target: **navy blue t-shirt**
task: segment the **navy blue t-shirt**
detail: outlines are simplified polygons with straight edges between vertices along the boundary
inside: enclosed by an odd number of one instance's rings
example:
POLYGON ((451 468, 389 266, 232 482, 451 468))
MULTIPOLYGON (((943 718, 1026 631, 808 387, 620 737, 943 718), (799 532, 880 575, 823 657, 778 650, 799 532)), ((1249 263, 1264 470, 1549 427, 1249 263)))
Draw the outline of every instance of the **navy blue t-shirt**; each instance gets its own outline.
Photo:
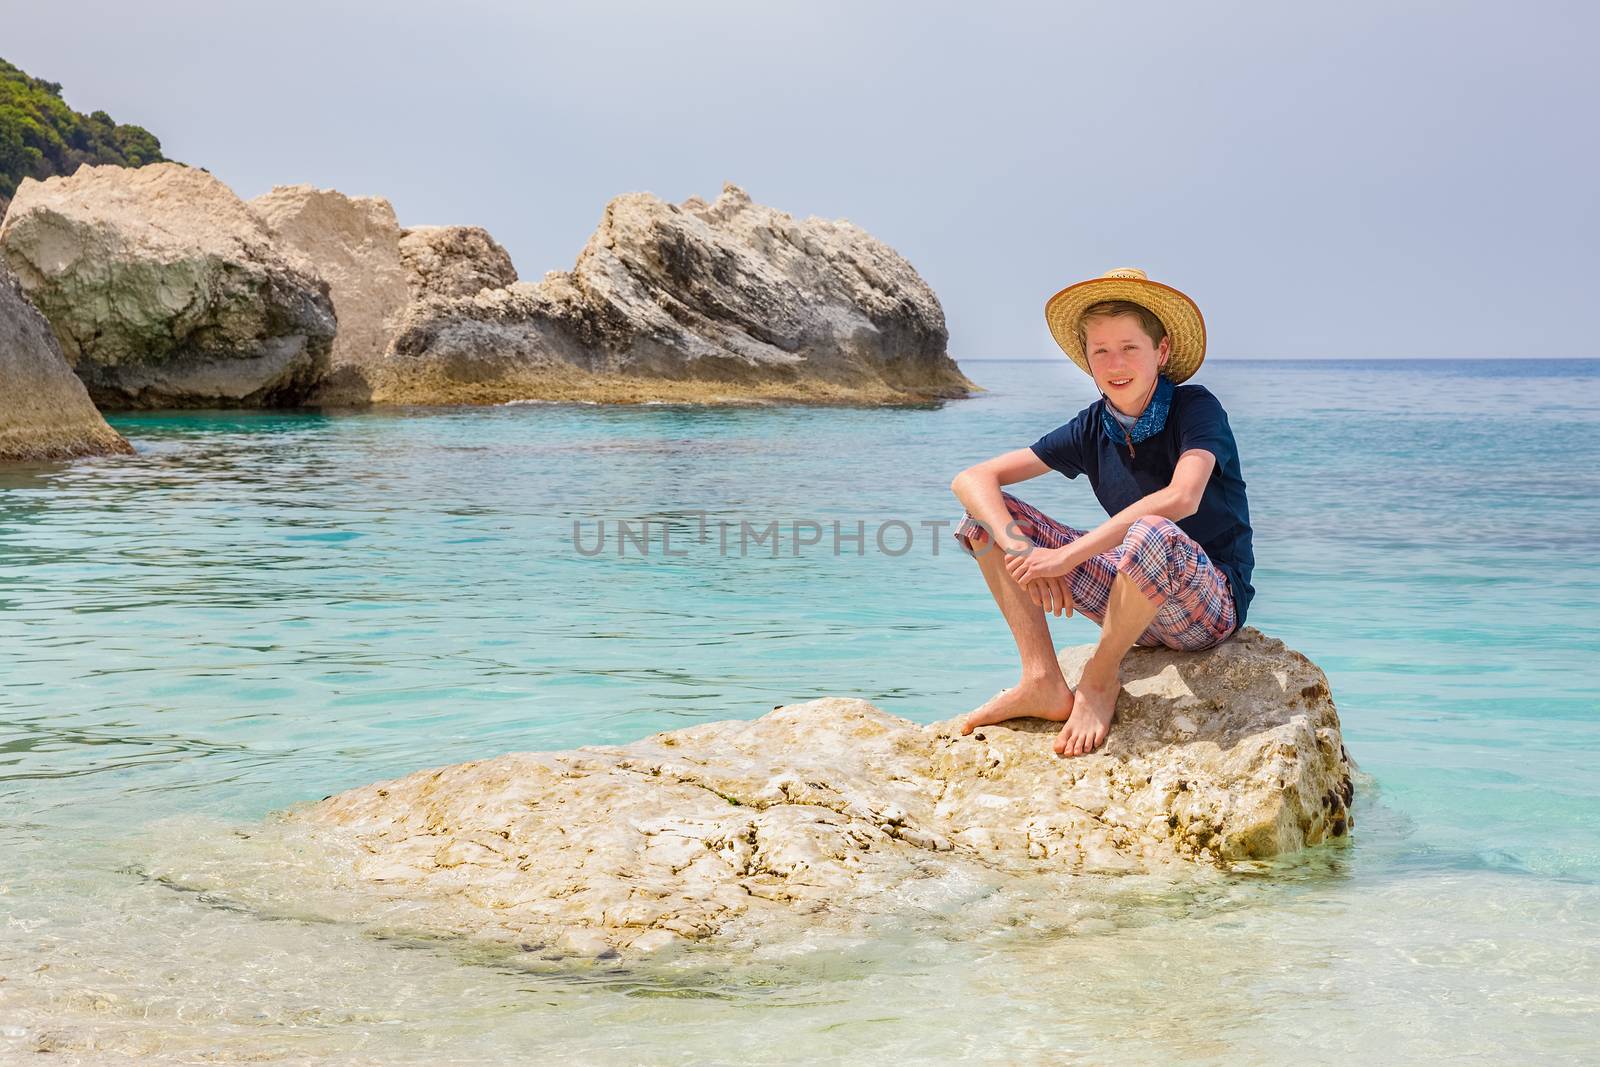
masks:
POLYGON ((1215 396, 1202 385, 1186 384, 1175 387, 1166 423, 1160 432, 1134 445, 1135 457, 1130 460, 1126 441, 1112 443, 1102 429, 1103 397, 1080 412, 1070 421, 1044 435, 1029 447, 1042 462, 1071 479, 1086 473, 1096 496, 1109 515, 1114 515, 1141 498, 1170 484, 1179 455, 1195 447, 1211 452, 1217 458, 1196 513, 1176 522, 1226 575, 1234 595, 1237 621, 1242 628, 1254 591, 1249 581, 1253 568, 1252 532, 1237 447, 1225 411, 1215 396))

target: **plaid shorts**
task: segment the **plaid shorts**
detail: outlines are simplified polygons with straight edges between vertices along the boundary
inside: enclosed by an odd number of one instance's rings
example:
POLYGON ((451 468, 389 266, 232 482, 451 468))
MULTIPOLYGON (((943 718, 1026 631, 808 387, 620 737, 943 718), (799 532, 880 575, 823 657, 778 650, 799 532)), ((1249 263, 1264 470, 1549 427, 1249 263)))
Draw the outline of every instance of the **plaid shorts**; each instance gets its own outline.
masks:
MULTIPOLYGON (((1236 627, 1235 604, 1226 574, 1209 559, 1202 547, 1168 518, 1152 515, 1140 518, 1130 526, 1121 545, 1086 560, 1066 575, 1075 609, 1101 625, 1116 574, 1125 573, 1146 597, 1160 606, 1155 618, 1135 644, 1192 651, 1212 647, 1229 637, 1236 627)), ((1058 548, 1084 535, 1086 531, 1060 523, 1008 493, 1001 493, 1018 531, 1041 547, 1058 548)), ((976 556, 971 543, 987 544, 988 532, 966 511, 953 534, 965 552, 976 556)))

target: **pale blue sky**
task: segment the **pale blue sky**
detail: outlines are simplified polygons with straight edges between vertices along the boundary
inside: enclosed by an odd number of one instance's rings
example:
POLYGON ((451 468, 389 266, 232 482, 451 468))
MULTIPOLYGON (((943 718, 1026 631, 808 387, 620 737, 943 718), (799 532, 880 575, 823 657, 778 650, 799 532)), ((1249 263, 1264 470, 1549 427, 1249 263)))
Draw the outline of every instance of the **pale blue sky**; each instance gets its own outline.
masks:
POLYGON ((173 157, 208 167, 244 197, 298 181, 391 198, 403 223, 481 223, 508 247, 524 279, 570 266, 612 194, 645 189, 669 199, 715 195, 726 179, 791 214, 849 218, 903 252, 941 295, 956 357, 1060 357, 1043 324, 1042 303, 1056 288, 1116 265, 1136 265, 1192 294, 1207 317, 1212 356, 1600 356, 1588 318, 1600 277, 1600 228, 1596 210, 1600 77, 1590 54, 1600 21, 1584 3, 987 3, 980 5, 856 3, 418 3, 0 0, 0 56, 64 86, 68 103, 150 127, 173 157))

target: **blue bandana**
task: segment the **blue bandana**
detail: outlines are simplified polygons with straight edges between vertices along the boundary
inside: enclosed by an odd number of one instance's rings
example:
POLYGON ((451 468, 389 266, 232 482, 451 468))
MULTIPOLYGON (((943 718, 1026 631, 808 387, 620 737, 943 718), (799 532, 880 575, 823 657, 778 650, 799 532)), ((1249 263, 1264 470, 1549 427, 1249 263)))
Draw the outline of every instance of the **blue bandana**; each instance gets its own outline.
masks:
POLYGON ((1158 374, 1157 383, 1150 401, 1133 426, 1125 429, 1112 414, 1110 400, 1103 397, 1101 416, 1103 429, 1108 439, 1117 444, 1129 444, 1130 458, 1133 454, 1132 444, 1143 441, 1161 431, 1165 424, 1175 386, 1164 374, 1158 374))

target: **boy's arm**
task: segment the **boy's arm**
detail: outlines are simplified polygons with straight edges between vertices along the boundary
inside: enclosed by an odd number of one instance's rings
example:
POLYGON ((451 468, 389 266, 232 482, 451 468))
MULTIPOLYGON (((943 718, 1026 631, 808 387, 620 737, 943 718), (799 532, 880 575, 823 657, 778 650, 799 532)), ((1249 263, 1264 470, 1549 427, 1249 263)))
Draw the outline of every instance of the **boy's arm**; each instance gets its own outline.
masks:
POLYGON ((1027 480, 1047 472, 1051 469, 1028 447, 1005 453, 963 470, 952 480, 951 489, 966 510, 985 526, 1001 548, 1010 551, 1021 551, 1032 546, 1032 542, 1007 525, 1014 521, 1001 495, 1001 486, 1027 480))
POLYGON ((1179 456, 1170 485, 1141 498, 1111 517, 1084 536, 1055 551, 1061 554, 1056 562, 1062 574, 1093 556, 1119 545, 1134 522, 1147 515, 1159 514, 1175 521, 1195 514, 1216 461, 1212 452, 1192 447, 1179 456))

